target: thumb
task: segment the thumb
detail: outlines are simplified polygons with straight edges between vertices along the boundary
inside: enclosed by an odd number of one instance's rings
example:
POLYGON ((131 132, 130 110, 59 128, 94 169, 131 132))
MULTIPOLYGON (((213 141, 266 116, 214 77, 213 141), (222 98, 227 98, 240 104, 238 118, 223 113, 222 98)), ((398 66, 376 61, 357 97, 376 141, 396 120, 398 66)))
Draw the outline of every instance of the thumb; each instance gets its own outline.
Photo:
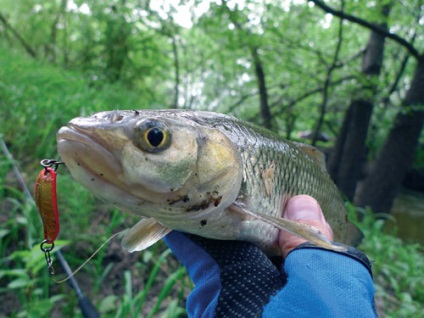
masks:
MULTIPOLYGON (((316 227, 325 236, 331 241, 333 240, 333 233, 331 228, 327 222, 317 201, 309 195, 299 195, 290 199, 287 204, 284 213, 282 217, 295 221, 316 227)), ((293 249, 299 245, 306 242, 306 240, 302 238, 285 231, 280 231, 279 240, 280 248, 284 257, 293 249)))

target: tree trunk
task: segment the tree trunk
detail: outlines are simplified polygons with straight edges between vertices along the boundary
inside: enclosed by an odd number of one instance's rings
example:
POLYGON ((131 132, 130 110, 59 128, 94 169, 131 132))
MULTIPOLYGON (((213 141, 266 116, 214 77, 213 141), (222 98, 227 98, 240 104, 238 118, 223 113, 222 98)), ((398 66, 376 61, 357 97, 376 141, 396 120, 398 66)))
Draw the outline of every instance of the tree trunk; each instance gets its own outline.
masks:
MULTIPOLYGON (((339 61, 339 56, 343 41, 343 19, 340 19, 339 22, 338 39, 332 63, 328 67, 326 76, 323 87, 323 92, 322 101, 320 106, 319 117, 314 129, 312 137, 312 145, 315 146, 323 123, 324 123, 324 118, 327 110, 327 106, 329 97, 329 90, 330 84, 332 77, 333 72, 336 68, 339 61)), ((341 4, 342 6, 342 12, 344 9, 344 4, 343 0, 341 4)))
POLYGON ((57 34, 58 26, 60 19, 64 14, 66 10, 67 0, 61 0, 61 3, 55 18, 52 25, 51 24, 50 37, 50 42, 46 44, 45 51, 45 57, 53 63, 56 63, 57 40, 57 34))
POLYGON ((170 35, 172 45, 174 61, 174 72, 175 76, 174 93, 174 101, 171 107, 172 108, 176 109, 178 108, 179 96, 180 76, 180 67, 179 62, 178 47, 176 41, 177 41, 175 35, 170 35))
MULTIPOLYGON (((359 179, 361 170, 361 164, 365 151, 365 143, 368 131, 368 128, 373 109, 373 100, 376 93, 377 89, 373 83, 380 73, 383 60, 385 37, 379 33, 372 30, 362 62, 362 74, 369 78, 368 84, 359 89, 355 99, 351 101, 348 111, 347 110, 341 131, 337 140, 333 156, 330 158, 329 169, 334 181, 349 200, 353 200, 358 179, 359 179)), ((388 17, 391 8, 387 5, 382 8, 382 13, 385 19, 388 17)), ((387 30, 387 24, 383 23, 381 27, 387 30)))
POLYGON ((360 178, 360 173, 365 151, 365 142, 373 107, 372 101, 365 99, 352 100, 350 107, 351 109, 349 122, 341 155, 340 164, 337 171, 337 176, 336 183, 349 200, 353 200, 358 178, 360 178))
MULTIPOLYGON (((257 80, 259 94, 260 100, 260 111, 263 122, 264 127, 268 129, 272 130, 272 116, 270 110, 268 99, 268 95, 265 76, 263 65, 258 52, 258 47, 247 44, 250 50, 253 62, 255 69, 255 73, 257 80)), ((244 29, 237 19, 235 12, 230 9, 227 4, 227 0, 222 2, 224 8, 227 12, 231 21, 239 31, 246 33, 247 36, 250 36, 250 32, 248 29, 244 29)))
POLYGON ((121 79, 122 71, 128 56, 129 49, 128 40, 131 33, 129 24, 127 23, 123 14, 119 13, 117 6, 112 6, 112 13, 108 16, 107 25, 105 33, 106 39, 105 38, 106 56, 106 69, 105 71, 108 81, 112 83, 121 79))
POLYGON ((408 91, 401 109, 397 115, 394 124, 378 157, 371 172, 357 192, 355 203, 360 206, 367 206, 376 212, 389 212, 395 197, 408 168, 412 163, 414 152, 418 143, 419 137, 423 127, 424 119, 424 54, 419 59, 411 85, 408 91))
POLYGON ((268 129, 272 129, 271 115, 268 102, 268 97, 265 76, 261 60, 258 53, 257 48, 252 48, 252 56, 255 68, 255 72, 257 79, 258 87, 260 98, 260 109, 263 121, 264 127, 268 129))

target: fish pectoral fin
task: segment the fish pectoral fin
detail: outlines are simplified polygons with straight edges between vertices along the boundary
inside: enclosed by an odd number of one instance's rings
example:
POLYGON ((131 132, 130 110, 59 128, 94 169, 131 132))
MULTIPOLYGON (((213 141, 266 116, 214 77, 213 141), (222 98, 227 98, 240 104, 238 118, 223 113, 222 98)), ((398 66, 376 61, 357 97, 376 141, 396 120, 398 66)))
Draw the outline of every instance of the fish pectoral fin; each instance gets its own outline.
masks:
POLYGON ((145 249, 149 247, 154 244, 168 234, 172 229, 166 227, 157 222, 154 218, 146 218, 141 220, 128 231, 123 238, 121 244, 128 252, 140 251, 145 249))
POLYGON ((317 228, 303 223, 297 222, 287 219, 281 218, 266 214, 252 212, 234 203, 230 208, 230 209, 239 213, 246 214, 264 222, 272 225, 278 229, 286 231, 298 236, 320 247, 327 249, 338 251, 345 251, 346 247, 333 244, 330 240, 325 237, 317 228))

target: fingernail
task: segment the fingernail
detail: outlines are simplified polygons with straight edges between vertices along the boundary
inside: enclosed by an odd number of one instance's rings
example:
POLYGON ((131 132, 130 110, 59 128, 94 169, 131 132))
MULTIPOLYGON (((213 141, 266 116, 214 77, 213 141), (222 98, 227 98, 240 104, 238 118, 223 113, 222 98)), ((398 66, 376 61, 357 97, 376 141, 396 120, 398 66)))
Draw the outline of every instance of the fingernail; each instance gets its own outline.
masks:
POLYGON ((296 221, 301 220, 308 220, 325 221, 324 217, 318 202, 313 198, 307 195, 298 195, 289 200, 286 207, 284 215, 285 218, 296 221))

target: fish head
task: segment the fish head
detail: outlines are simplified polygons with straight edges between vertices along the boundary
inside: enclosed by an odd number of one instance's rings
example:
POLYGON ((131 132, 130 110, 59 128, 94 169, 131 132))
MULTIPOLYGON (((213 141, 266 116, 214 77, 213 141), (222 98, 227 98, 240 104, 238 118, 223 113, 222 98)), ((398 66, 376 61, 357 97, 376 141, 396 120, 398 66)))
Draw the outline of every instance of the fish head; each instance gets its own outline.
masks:
POLYGON ((230 140, 219 130, 202 126, 189 116, 184 116, 185 111, 114 111, 97 113, 89 117, 76 118, 60 129, 57 135, 58 149, 62 159, 74 178, 100 198, 122 209, 147 217, 153 217, 166 226, 181 228, 178 224, 189 218, 200 218, 217 210, 223 210, 234 202, 239 192, 242 178, 242 167, 240 155, 230 140))

